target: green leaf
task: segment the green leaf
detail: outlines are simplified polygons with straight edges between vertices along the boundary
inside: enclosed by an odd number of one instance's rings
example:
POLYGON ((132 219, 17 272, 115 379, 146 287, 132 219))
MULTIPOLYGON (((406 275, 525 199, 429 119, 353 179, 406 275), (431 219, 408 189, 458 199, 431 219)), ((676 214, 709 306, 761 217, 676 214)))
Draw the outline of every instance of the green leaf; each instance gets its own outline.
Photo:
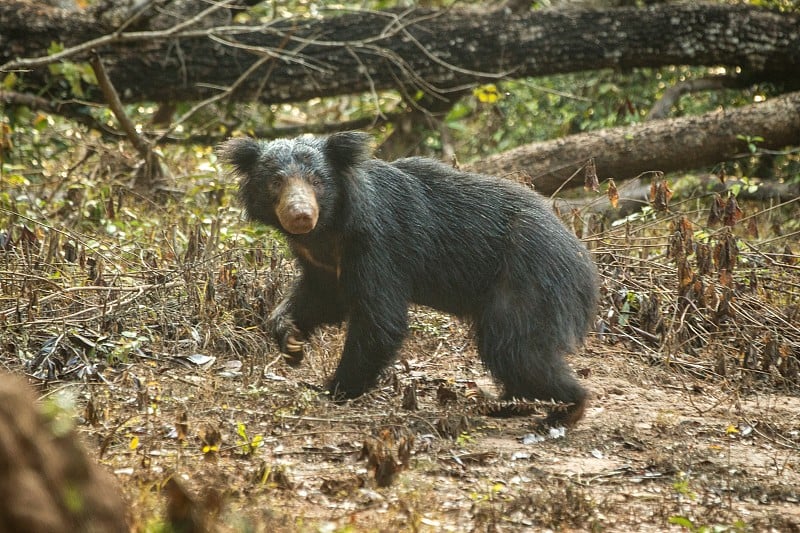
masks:
POLYGON ((671 524, 680 526, 686 528, 690 530, 694 530, 694 525, 692 521, 688 518, 683 516, 672 516, 668 518, 668 522, 671 524))
POLYGON ((4 89, 9 90, 13 89, 17 82, 18 78, 14 72, 10 72, 3 78, 2 85, 4 89))

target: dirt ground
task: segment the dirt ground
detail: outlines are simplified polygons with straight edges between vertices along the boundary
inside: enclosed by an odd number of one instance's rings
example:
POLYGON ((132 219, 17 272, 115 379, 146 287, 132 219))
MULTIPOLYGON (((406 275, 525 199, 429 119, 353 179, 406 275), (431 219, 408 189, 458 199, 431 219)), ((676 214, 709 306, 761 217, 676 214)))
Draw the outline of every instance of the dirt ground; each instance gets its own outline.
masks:
POLYGON ((74 391, 83 412, 101 413, 79 428, 91 448, 115 474, 128 500, 135 527, 147 529, 164 512, 167 478, 178 479, 188 493, 176 512, 224 531, 641 531, 720 526, 721 530, 800 531, 800 398, 774 391, 743 391, 741 387, 694 379, 678 365, 655 364, 620 346, 608 346, 595 336, 571 362, 593 393, 592 405, 578 428, 558 432, 537 427, 530 417, 497 418, 481 415, 474 385, 491 392, 491 381, 477 362, 465 325, 421 309, 414 314, 415 332, 381 388, 356 401, 336 406, 314 390, 334 365, 343 334, 332 328, 312 340, 304 366, 291 370, 271 352, 250 368, 234 359, 220 357, 204 369, 187 368, 177 362, 138 361, 106 375, 107 383, 55 387, 74 391), (416 409, 403 408, 404 392, 413 384, 417 394, 416 409))

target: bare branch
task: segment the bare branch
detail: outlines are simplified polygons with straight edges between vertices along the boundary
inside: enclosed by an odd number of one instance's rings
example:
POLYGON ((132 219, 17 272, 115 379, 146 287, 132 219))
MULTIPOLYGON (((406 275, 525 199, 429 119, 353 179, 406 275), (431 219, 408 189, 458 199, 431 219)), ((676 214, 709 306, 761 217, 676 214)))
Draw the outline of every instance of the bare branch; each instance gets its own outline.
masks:
POLYGON ((136 149, 143 157, 150 158, 151 148, 148 142, 137 133, 135 125, 130 120, 124 110, 121 102, 116 91, 110 81, 103 66, 100 56, 95 53, 90 62, 101 89, 112 112, 117 119, 126 135, 136 149))
POLYGON ((156 141, 157 144, 173 131, 179 125, 187 120, 202 108, 225 98, 231 94, 255 71, 272 58, 271 56, 264 56, 250 66, 236 81, 233 85, 216 95, 206 99, 198 103, 185 113, 170 126, 156 141))
POLYGON ((726 88, 743 88, 753 83, 745 80, 741 77, 722 75, 720 76, 711 76, 697 79, 687 80, 668 88, 664 93, 661 99, 654 104, 647 116, 645 120, 652 120, 666 118, 669 114, 671 109, 683 95, 696 92, 718 90, 726 88))

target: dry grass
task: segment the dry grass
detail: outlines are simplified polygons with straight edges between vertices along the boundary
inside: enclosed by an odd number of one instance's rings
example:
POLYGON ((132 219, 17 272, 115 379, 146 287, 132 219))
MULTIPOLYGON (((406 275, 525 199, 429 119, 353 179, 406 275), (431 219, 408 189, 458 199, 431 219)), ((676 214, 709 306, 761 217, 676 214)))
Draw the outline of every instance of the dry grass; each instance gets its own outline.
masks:
MULTIPOLYGON (((479 389, 493 389, 474 352, 469 325, 423 308, 412 309, 412 331, 399 359, 376 390, 349 404, 335 405, 317 391, 336 364, 344 333, 335 327, 320 332, 309 343, 304 364, 295 370, 286 366, 263 331, 264 320, 295 274, 281 244, 240 220, 228 186, 211 172, 185 181, 187 194, 154 203, 128 194, 120 184, 74 191, 59 180, 30 187, 23 194, 52 200, 46 204, 4 204, 0 216, 6 232, 0 258, 0 362, 9 373, 26 373, 45 398, 66 393, 74 399, 78 430, 102 463, 112 469, 130 502, 132 524, 139 530, 161 531, 168 515, 200 520, 222 531, 374 531, 663 530, 671 524, 782 531, 800 529, 800 410, 798 364, 800 357, 800 263, 797 244, 799 201, 778 207, 751 206, 732 229, 708 225, 704 201, 673 205, 669 212, 615 226, 590 218, 580 223, 603 275, 603 296, 597 330, 571 362, 595 395, 584 422, 569 433, 535 438, 530 417, 501 419, 484 416, 479 389), (696 250, 707 247, 712 261, 698 263, 696 250)), ((89 157, 69 175, 102 176, 101 157, 89 157)))

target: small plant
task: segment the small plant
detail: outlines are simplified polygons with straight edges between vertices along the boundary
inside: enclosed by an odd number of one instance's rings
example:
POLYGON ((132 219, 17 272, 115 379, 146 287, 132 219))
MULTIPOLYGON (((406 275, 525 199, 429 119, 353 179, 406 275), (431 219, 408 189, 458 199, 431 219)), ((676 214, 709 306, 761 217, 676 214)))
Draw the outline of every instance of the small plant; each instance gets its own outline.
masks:
MULTIPOLYGON (((77 96, 82 97, 86 94, 83 89, 84 85, 97 86, 97 81, 94 72, 88 63, 76 63, 68 61, 61 61, 63 62, 54 63, 49 66, 51 74, 63 77, 69 85, 72 93, 77 96)), ((65 47, 60 43, 52 42, 47 52, 52 55, 61 52, 65 47)))
POLYGON ((760 143, 764 141, 764 138, 759 136, 741 135, 741 134, 736 136, 737 139, 744 141, 747 145, 748 150, 751 154, 755 154, 758 149, 757 143, 760 143))
POLYGON ((255 453, 255 451, 263 445, 263 436, 260 434, 256 434, 251 440, 247 434, 246 425, 241 422, 237 424, 237 434, 239 438, 236 442, 242 456, 249 456, 255 453))
POLYGON ((624 295, 621 307, 619 311, 618 324, 620 327, 624 327, 628 325, 631 317, 637 315, 640 305, 640 297, 635 291, 627 291, 624 295))
POLYGON ((679 497, 680 498, 684 497, 689 499, 693 501, 697 498, 697 494, 691 489, 689 484, 689 480, 685 473, 679 472, 675 481, 673 484, 673 488, 679 497))
POLYGON ((650 221, 656 219, 656 212, 650 205, 641 207, 641 210, 631 214, 626 217, 616 220, 612 224, 612 228, 639 221, 650 221))
MULTIPOLYGON (((686 515, 673 515, 668 518, 668 524, 676 525, 694 533, 711 533, 734 532, 746 531, 748 529, 746 524, 741 520, 737 520, 730 524, 716 524, 712 525, 698 524, 686 515)), ((698 497, 696 492, 690 487, 689 478, 684 472, 679 472, 673 484, 673 488, 677 494, 679 501, 685 498, 691 501, 695 501, 698 497)), ((733 432, 730 425, 726 433, 730 435, 737 431, 733 427, 733 432)))
POLYGON ((750 194, 755 193, 758 189, 758 184, 753 182, 752 180, 746 177, 742 177, 738 182, 731 185, 729 190, 735 197, 739 195, 742 190, 750 194))
POLYGON ((727 525, 718 524, 716 525, 697 525, 689 518, 682 516, 672 516, 667 520, 670 524, 679 526, 693 533, 713 533, 736 532, 748 531, 748 527, 742 520, 738 520, 731 524, 727 525))
POLYGON ((506 487, 504 483, 495 482, 484 492, 474 491, 470 493, 470 499, 476 502, 488 502, 493 501, 504 491, 506 487))
POLYGON ((470 433, 465 432, 461 432, 458 436, 456 440, 456 443, 461 446, 468 444, 474 441, 474 437, 469 434, 470 433))

